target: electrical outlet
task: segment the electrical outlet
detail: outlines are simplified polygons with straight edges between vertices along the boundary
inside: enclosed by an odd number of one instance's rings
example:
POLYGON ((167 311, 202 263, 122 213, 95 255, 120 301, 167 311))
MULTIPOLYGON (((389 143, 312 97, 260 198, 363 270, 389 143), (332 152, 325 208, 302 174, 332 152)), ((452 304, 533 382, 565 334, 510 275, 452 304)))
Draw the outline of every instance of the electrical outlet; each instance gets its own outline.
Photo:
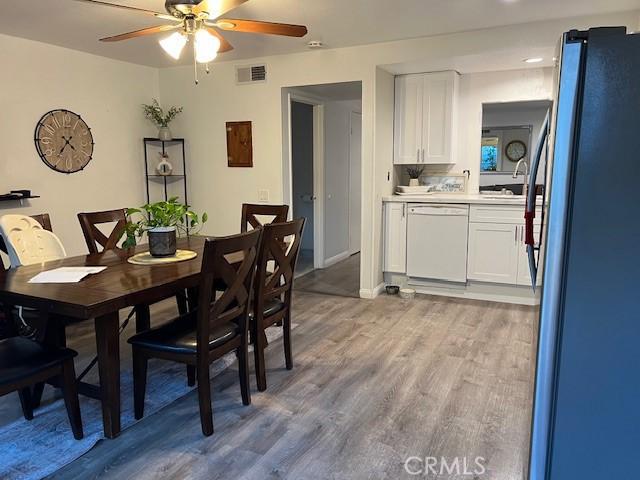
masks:
POLYGON ((263 189, 259 189, 258 192, 258 197, 260 202, 268 202, 269 200, 269 190, 263 189))

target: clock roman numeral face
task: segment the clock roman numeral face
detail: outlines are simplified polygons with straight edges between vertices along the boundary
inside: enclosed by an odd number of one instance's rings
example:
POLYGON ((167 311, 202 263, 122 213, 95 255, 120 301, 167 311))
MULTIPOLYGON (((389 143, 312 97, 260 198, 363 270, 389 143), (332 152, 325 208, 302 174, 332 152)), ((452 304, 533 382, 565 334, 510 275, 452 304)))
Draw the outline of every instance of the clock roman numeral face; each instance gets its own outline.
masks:
POLYGON ((45 164, 57 172, 72 173, 83 170, 92 158, 94 143, 90 128, 78 114, 65 110, 53 110, 44 115, 37 124, 35 132, 35 142, 38 153, 45 164))

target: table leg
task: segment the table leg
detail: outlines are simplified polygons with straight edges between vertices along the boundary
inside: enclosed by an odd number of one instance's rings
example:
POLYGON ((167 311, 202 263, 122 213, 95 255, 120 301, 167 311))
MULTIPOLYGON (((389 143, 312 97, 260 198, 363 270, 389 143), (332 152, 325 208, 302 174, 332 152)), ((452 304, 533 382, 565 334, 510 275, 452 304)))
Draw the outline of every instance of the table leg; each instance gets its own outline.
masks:
POLYGON ((99 372, 104 431, 106 438, 114 438, 118 436, 121 430, 120 417, 121 404, 120 399, 120 363, 119 340, 119 317, 118 312, 114 312, 95 318, 95 325, 99 372))
POLYGON ((150 329, 150 309, 148 305, 138 305, 135 307, 136 323, 136 333, 140 333, 150 329))

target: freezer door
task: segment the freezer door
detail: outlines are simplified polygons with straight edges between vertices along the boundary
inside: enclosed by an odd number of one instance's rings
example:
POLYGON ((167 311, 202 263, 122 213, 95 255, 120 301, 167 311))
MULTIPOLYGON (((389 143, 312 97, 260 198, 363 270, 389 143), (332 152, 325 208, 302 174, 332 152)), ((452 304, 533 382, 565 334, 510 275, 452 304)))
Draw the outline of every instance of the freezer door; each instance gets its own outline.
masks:
POLYGON ((583 74, 584 52, 583 42, 571 40, 566 33, 561 40, 560 69, 559 83, 556 104, 556 128, 552 153, 552 179, 547 186, 549 197, 547 224, 546 252, 543 279, 535 386, 530 456, 529 480, 546 480, 546 476, 554 383, 555 361, 560 299, 563 279, 562 270, 565 253, 566 220, 569 208, 568 199, 577 115, 583 74))

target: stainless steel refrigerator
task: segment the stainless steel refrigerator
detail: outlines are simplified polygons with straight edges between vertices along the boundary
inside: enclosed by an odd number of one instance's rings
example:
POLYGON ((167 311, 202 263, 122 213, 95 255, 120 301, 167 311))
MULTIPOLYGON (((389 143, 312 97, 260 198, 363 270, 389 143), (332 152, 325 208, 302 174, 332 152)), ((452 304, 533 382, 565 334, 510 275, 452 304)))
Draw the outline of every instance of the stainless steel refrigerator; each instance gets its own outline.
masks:
MULTIPOLYGON (((539 139, 536 158, 548 148, 548 155, 542 242, 545 247, 539 329, 529 472, 529 480, 599 480, 640 478, 640 215, 640 35, 627 34, 624 28, 598 28, 587 31, 570 31, 562 37, 558 54, 557 88, 551 120, 539 139)), ((536 189, 530 186, 527 210, 528 240, 532 273, 538 268, 532 228, 536 189)), ((535 170, 530 177, 535 182, 535 170)))

